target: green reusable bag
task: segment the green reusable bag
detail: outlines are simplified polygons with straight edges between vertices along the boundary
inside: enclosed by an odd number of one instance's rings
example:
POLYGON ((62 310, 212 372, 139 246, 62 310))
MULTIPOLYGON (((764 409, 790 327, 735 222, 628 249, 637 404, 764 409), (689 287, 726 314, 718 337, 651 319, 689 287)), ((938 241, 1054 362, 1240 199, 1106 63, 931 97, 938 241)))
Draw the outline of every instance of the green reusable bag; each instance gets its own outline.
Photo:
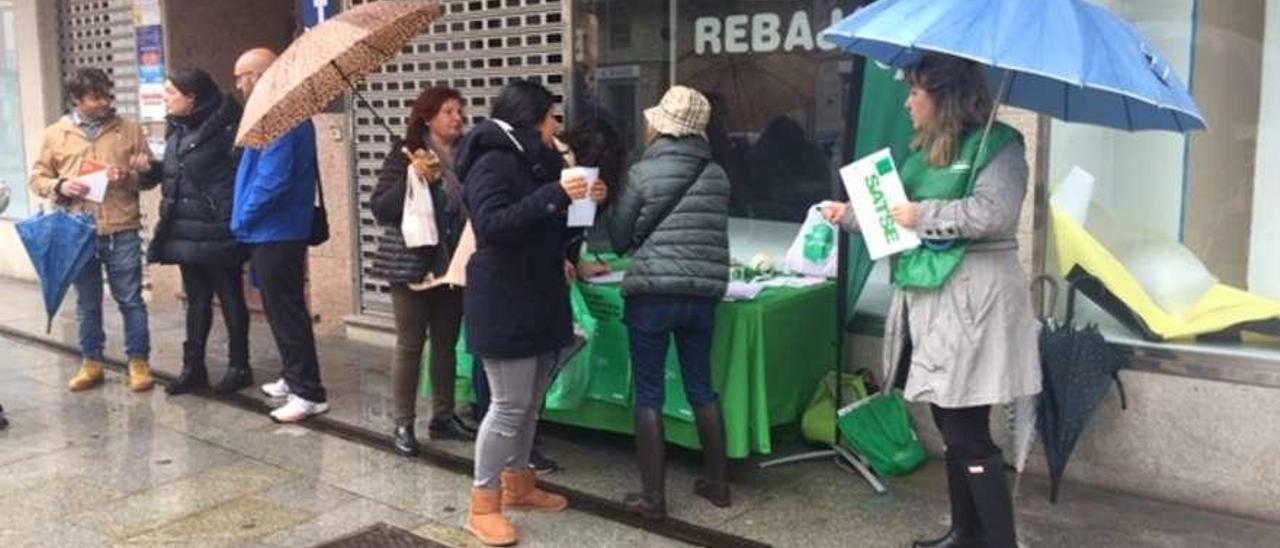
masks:
POLYGON ((884 476, 899 476, 908 474, 921 466, 927 459, 927 455, 914 430, 904 397, 899 389, 876 394, 846 407, 840 411, 838 422, 844 440, 865 458, 877 474, 884 476))
MULTIPOLYGON (((831 371, 821 381, 801 419, 801 432, 805 439, 811 442, 830 445, 835 443, 836 417, 836 372, 831 371)), ((858 401, 867 398, 865 378, 861 373, 855 374, 846 373, 841 376, 843 381, 843 397, 845 401, 858 401)))
POLYGON ((570 410, 578 408, 587 394, 590 382, 594 352, 593 347, 598 341, 596 330, 597 322, 589 310, 577 283, 570 286, 570 299, 574 321, 587 338, 586 346, 570 361, 562 367, 548 391, 545 400, 546 408, 554 410, 570 410))

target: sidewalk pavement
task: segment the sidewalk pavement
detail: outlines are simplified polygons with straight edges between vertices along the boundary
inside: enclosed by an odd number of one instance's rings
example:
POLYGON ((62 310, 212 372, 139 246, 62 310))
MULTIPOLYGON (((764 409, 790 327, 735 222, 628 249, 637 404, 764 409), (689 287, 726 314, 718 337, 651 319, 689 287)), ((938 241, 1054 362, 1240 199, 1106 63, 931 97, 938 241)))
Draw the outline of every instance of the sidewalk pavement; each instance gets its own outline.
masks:
MULTIPOLYGON (((79 360, 56 351, 0 336, 0 397, 13 424, 0 434, 0 545, 8 548, 47 547, 261 547, 314 546, 383 522, 448 547, 475 548, 481 546, 461 529, 467 511, 468 476, 410 462, 383 451, 295 425, 276 425, 258 415, 214 400, 192 397, 167 398, 160 390, 134 395, 124 384, 124 375, 111 370, 103 388, 73 395, 64 388, 79 360)), ((513 515, 524 536, 521 545, 548 548, 579 545, 584 537, 603 546, 679 548, 682 544, 572 509, 560 515, 513 515)))
MULTIPOLYGON (((825 461, 760 470, 751 462, 740 463, 735 470, 734 506, 727 509, 715 508, 693 496, 691 486, 700 466, 697 454, 673 448, 670 454, 667 491, 669 512, 679 521, 775 546, 836 547, 899 547, 918 535, 945 530, 948 511, 943 467, 933 462, 910 476, 886 480, 891 493, 876 497, 860 479, 825 461)), ((1280 524, 1243 519, 1074 484, 1065 485, 1059 505, 1047 504, 1047 480, 1030 474, 1023 478, 1019 498, 1019 530, 1024 547, 1172 547, 1179 548, 1280 546, 1280 524)), ((326 419, 385 436, 392 428, 389 382, 390 349, 322 335, 317 341, 324 380, 332 408, 326 419)), ((545 428, 541 449, 565 468, 547 479, 552 484, 614 501, 637 484, 629 439, 599 432, 561 427, 545 428)), ((48 336, 37 285, 0 278, 6 306, 0 307, 0 333, 14 334, 68 349, 75 348, 74 298, 71 294, 48 336)), ((425 487, 441 474, 427 465, 386 455, 377 459, 385 474, 365 486, 365 494, 394 507, 411 507, 424 501, 413 485, 425 487)), ((153 368, 174 376, 180 369, 184 319, 182 311, 152 311, 153 368)), ((251 360, 259 383, 273 380, 281 367, 265 322, 256 317, 251 330, 251 360)), ((226 362, 225 337, 217 317, 209 346, 211 378, 219 379, 226 362)), ((121 320, 112 303, 105 304, 109 358, 121 358, 121 320)), ((267 417, 237 416, 246 436, 261 437, 277 432, 267 417)), ((432 440, 429 445, 462 459, 471 458, 471 443, 432 440)), ((42 374, 62 382, 74 373, 74 360, 63 360, 60 374, 42 374)), ((458 488, 449 505, 461 504, 466 483, 455 478, 458 488)), ((805 448, 797 442, 779 447, 778 454, 798 453, 805 448)), ((418 402, 420 422, 428 417, 429 401, 418 402)), ((1 403, 23 395, 0 388, 1 403)), ((586 543, 578 546, 643 546, 648 544, 586 543)), ((295 426, 285 431, 306 433, 307 438, 324 435, 295 426)), ((104 391, 120 391, 120 376, 115 376, 104 391)), ((148 401, 167 400, 158 394, 138 397, 148 401)), ((338 476, 371 471, 365 467, 353 472, 338 470, 338 476)), ((255 389, 243 391, 245 396, 265 398, 255 389)), ((215 401, 184 397, 175 400, 215 401)), ((425 437, 425 422, 417 430, 425 437)))

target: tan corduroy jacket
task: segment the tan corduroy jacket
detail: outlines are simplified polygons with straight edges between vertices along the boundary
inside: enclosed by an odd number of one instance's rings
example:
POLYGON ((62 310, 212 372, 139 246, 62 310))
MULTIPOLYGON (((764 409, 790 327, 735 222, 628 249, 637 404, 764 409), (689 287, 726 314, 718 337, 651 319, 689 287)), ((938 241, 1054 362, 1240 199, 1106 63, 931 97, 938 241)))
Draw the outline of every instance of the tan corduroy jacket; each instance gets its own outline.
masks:
POLYGON ((71 200, 57 193, 57 186, 62 181, 74 179, 79 175, 82 161, 88 157, 107 165, 128 166, 130 156, 140 153, 150 154, 145 134, 138 124, 116 116, 104 124, 96 140, 90 140, 82 128, 78 127, 68 116, 63 116, 60 120, 44 130, 40 152, 30 175, 30 187, 43 198, 54 200, 74 211, 85 211, 93 213, 100 236, 141 228, 140 191, 152 188, 159 182, 144 174, 128 173, 124 179, 109 185, 102 204, 81 200, 71 200))

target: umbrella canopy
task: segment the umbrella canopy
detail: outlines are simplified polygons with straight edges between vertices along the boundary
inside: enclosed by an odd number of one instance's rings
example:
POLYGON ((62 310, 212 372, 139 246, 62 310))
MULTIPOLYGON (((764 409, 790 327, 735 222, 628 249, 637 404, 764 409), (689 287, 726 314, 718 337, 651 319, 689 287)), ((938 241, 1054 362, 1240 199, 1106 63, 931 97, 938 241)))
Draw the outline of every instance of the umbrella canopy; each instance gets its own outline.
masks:
POLYGON ((51 324, 68 290, 85 265, 94 255, 96 229, 92 217, 86 214, 72 214, 62 211, 51 213, 42 213, 16 224, 16 230, 32 262, 40 282, 48 320, 46 331, 51 331, 51 324))
POLYGON ((861 9, 822 32, 822 37, 843 49, 900 68, 913 64, 925 53, 940 53, 969 59, 988 66, 992 90, 1001 90, 998 101, 1070 122, 1079 122, 1133 131, 1148 129, 1183 131, 1206 128, 1203 117, 1183 83, 1132 24, 1103 7, 1084 0, 880 0, 861 9))
POLYGON ((1108 343, 1095 326, 1080 328, 1072 324, 1076 290, 1073 282, 1068 297, 1068 309, 1066 322, 1058 323, 1046 318, 1040 336, 1040 344, 1043 390, 1037 407, 1038 427, 1043 443, 1050 475, 1051 488, 1050 501, 1056 503, 1061 480, 1069 458, 1094 411, 1113 382, 1120 391, 1122 407, 1125 395, 1117 373, 1127 364, 1126 356, 1108 343))
POLYGON ((417 0, 378 0, 349 10, 313 28, 294 41, 263 75, 247 102, 237 137, 238 144, 254 147, 265 146, 305 120, 321 111, 337 96, 350 88, 352 82, 375 70, 399 53, 402 47, 440 16, 440 9, 436 2, 417 0))

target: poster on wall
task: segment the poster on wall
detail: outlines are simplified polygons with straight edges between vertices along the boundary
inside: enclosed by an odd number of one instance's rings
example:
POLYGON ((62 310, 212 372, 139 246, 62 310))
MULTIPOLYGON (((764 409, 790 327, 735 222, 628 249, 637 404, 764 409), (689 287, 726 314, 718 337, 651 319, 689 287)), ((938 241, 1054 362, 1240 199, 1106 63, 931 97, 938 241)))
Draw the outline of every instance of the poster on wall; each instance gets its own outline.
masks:
POLYGON ((135 28, 138 74, 138 86, 139 116, 142 122, 164 122, 166 113, 164 102, 164 84, 166 76, 164 44, 164 37, 159 0, 133 0, 133 15, 135 28))
POLYGON ((163 122, 166 114, 164 99, 165 65, 163 43, 163 27, 159 25, 149 25, 135 28, 137 42, 139 115, 142 122, 163 122))

